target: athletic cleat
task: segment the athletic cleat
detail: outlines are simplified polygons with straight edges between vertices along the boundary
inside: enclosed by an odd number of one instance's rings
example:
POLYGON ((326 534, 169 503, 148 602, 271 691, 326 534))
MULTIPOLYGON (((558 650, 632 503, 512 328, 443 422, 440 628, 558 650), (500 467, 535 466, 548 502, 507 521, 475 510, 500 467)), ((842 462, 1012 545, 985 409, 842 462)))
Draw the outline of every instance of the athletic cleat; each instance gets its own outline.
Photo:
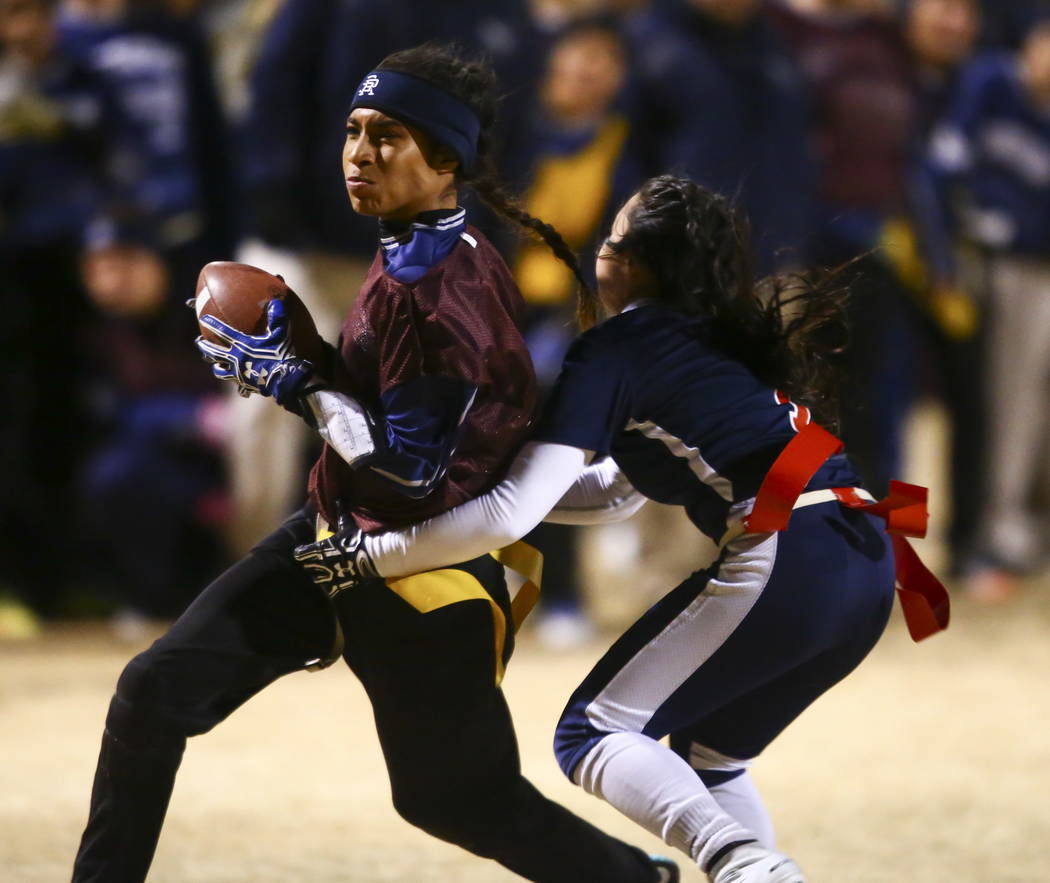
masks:
POLYGON ((710 870, 709 877, 711 883, 805 883, 805 879, 800 869, 792 859, 780 853, 765 848, 753 843, 748 843, 733 849, 710 870))
POLYGON ((651 855, 649 857, 658 875, 655 879, 655 883, 679 883, 680 879, 680 872, 675 862, 668 858, 661 856, 651 855))

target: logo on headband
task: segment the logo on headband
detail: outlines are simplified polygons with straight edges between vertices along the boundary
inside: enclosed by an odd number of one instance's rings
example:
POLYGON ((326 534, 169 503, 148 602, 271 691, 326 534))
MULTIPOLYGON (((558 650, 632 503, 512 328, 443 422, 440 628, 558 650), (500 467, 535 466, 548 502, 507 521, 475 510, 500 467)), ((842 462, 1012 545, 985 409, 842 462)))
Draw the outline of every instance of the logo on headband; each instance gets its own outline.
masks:
POLYGON ((363 82, 357 94, 359 97, 367 94, 368 95, 374 96, 374 89, 379 84, 379 80, 378 76, 374 74, 370 74, 363 82))

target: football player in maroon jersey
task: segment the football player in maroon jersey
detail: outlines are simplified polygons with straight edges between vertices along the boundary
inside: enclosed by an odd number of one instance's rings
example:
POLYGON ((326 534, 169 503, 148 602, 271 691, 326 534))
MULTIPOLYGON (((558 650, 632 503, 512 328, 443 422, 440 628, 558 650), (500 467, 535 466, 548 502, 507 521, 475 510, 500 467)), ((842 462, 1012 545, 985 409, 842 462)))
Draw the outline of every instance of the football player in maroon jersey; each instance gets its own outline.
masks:
POLYGON ((354 210, 380 219, 380 250, 325 364, 306 362, 291 350, 288 320, 277 301, 270 304, 268 333, 249 337, 211 317, 202 318, 225 344, 197 341, 216 373, 301 414, 327 442, 310 478, 309 503, 206 589, 167 634, 124 668, 108 715, 87 824, 74 870, 74 881, 136 881, 147 874, 186 739, 208 730, 281 675, 343 658, 361 680, 372 702, 397 810, 408 822, 537 881, 677 881, 676 867, 604 834, 543 796, 522 776, 511 720, 499 682, 513 646, 512 610, 501 564, 489 555, 395 581, 367 580, 348 593, 325 594, 292 555, 326 528, 389 529, 440 513, 491 488, 500 480, 532 423, 536 385, 520 328, 522 300, 503 261, 481 232, 467 225, 456 197, 466 183, 495 210, 537 233, 578 272, 574 257, 553 229, 512 206, 488 170, 488 138, 495 112, 495 82, 488 68, 429 45, 393 54, 361 82, 350 110, 342 166, 354 210))

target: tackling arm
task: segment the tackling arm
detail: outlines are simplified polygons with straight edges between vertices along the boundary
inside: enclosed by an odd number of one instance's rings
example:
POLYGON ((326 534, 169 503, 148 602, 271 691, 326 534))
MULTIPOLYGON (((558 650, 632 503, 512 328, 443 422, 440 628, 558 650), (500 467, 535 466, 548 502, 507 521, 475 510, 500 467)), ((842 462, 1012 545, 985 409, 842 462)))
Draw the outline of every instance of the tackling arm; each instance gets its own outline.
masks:
POLYGON ((634 488, 610 456, 600 461, 589 465, 551 511, 543 520, 547 522, 578 525, 609 523, 624 520, 637 512, 647 499, 634 488))
POLYGON ((522 448, 503 481, 490 491, 440 515, 405 529, 364 537, 363 546, 377 573, 382 576, 395 576, 431 570, 474 558, 518 540, 535 527, 573 485, 583 472, 593 453, 582 449, 559 444, 532 442, 522 448))

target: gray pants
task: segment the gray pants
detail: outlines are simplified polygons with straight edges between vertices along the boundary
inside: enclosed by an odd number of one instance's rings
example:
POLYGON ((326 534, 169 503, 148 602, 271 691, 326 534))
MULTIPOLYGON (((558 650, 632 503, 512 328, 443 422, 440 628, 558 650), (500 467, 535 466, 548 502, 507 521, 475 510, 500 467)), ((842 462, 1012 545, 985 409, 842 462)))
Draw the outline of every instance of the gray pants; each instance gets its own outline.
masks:
POLYGON ((987 505, 984 534, 988 553, 998 562, 1012 569, 1024 570, 1036 563, 1045 545, 1040 534, 1042 526, 1032 507, 1034 492, 1045 474, 1050 446, 1046 441, 1050 426, 1050 261, 1014 256, 994 256, 989 262, 989 327, 987 361, 988 445, 987 505))

